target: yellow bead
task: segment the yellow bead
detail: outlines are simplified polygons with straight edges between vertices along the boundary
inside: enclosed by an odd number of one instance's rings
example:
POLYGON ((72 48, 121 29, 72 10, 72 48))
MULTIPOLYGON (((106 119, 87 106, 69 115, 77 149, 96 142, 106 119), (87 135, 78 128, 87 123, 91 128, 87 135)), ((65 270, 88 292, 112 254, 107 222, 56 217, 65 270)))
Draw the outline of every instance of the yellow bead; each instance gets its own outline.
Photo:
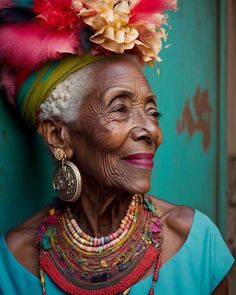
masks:
POLYGON ((53 216, 55 213, 55 208, 51 208, 49 211, 50 216, 53 216))
POLYGON ((100 261, 100 265, 103 267, 107 267, 108 265, 106 260, 104 259, 100 261))

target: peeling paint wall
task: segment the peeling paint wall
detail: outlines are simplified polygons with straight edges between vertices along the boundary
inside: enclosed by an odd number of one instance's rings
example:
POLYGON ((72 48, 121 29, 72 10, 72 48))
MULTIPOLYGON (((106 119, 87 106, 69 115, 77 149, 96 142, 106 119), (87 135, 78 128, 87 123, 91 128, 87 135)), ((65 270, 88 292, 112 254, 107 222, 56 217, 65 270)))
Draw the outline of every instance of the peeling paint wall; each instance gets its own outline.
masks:
POLYGON ((193 97, 188 99, 185 104, 183 109, 181 119, 177 119, 177 130, 179 134, 187 130, 188 135, 188 139, 194 136, 195 133, 199 132, 202 136, 202 147, 206 153, 211 143, 211 118, 212 108, 209 102, 209 88, 202 89, 197 85, 195 93, 193 97))

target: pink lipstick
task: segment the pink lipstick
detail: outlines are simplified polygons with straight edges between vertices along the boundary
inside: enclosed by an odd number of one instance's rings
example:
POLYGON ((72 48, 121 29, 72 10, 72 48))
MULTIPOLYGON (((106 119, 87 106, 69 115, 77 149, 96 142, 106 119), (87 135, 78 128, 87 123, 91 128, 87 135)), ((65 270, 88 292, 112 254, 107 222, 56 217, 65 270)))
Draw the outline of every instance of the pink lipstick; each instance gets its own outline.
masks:
POLYGON ((122 159, 123 160, 129 164, 133 165, 138 166, 141 168, 146 168, 151 169, 153 166, 153 161, 154 153, 148 153, 145 152, 141 153, 131 154, 127 156, 122 159))

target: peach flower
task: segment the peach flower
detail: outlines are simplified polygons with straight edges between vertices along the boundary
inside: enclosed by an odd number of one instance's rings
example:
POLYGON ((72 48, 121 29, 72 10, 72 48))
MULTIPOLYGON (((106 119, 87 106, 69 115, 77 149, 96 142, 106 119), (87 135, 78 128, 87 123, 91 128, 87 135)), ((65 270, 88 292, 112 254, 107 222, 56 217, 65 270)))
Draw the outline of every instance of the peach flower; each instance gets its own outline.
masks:
POLYGON ((95 32, 90 38, 90 41, 97 44, 106 49, 118 53, 122 53, 128 49, 132 49, 135 45, 135 40, 138 38, 139 34, 137 30, 134 25, 129 24, 130 13, 130 9, 129 5, 127 1, 101 0, 96 1, 88 0, 81 0, 86 8, 80 9, 80 15, 83 19, 84 23, 92 27, 95 32))
POLYGON ((150 20, 150 22, 145 21, 135 24, 135 26, 139 33, 139 37, 138 38, 135 42, 135 47, 138 49, 142 56, 143 61, 151 65, 153 64, 153 60, 155 60, 160 63, 161 59, 158 55, 162 47, 162 40, 166 41, 167 39, 167 35, 164 28, 160 26, 165 25, 167 25, 166 18, 166 16, 159 14, 155 14, 157 15, 152 16, 152 20, 150 20))
POLYGON ((82 0, 72 0, 72 6, 75 12, 79 12, 83 7, 83 5, 81 1, 82 0))
MULTIPOLYGON (((133 8, 141 1, 139 0, 72 0, 72 3, 74 10, 82 21, 91 28, 93 32, 89 39, 93 43, 98 46, 93 48, 99 51, 99 47, 117 53, 123 53, 124 51, 133 49, 139 52, 144 62, 152 65, 155 60, 159 62, 162 61, 158 55, 162 47, 162 41, 166 41, 167 35, 163 26, 168 24, 166 23, 167 16, 161 13, 148 12, 144 10, 133 12, 133 8)), ((169 0, 166 2, 160 1, 159 6, 162 11, 166 5, 166 9, 176 9, 176 0, 169 0)), ((145 6, 145 1, 141 4, 145 6)))

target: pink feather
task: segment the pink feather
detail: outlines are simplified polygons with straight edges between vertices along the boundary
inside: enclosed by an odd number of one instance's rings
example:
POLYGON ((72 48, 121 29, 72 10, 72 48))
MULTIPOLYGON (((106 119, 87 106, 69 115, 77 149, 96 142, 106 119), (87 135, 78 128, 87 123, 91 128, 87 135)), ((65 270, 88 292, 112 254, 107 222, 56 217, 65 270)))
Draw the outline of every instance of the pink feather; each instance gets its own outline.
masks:
POLYGON ((0 0, 0 10, 4 8, 13 6, 13 4, 11 0, 0 0))
POLYGON ((78 21, 79 17, 75 12, 72 5, 72 1, 70 0, 35 0, 34 2, 34 6, 33 10, 38 14, 38 18, 42 21, 44 22, 51 27, 55 27, 59 30, 74 27, 78 21))
POLYGON ((137 21, 141 18, 143 19, 144 15, 149 15, 158 13, 162 13, 166 10, 170 9, 172 10, 176 10, 177 4, 176 5, 176 0, 140 0, 131 10, 131 14, 130 23, 133 23, 137 21))
POLYGON ((34 0, 34 10, 39 14, 40 14, 46 11, 50 11, 54 10, 61 11, 65 11, 69 9, 70 10, 72 6, 72 0, 34 0))
POLYGON ((75 49, 78 45, 79 41, 74 31, 61 31, 51 30, 47 27, 36 22, 28 23, 9 25, 4 27, 0 27, 0 41, 1 39, 0 55, 1 59, 5 60, 13 66, 18 68, 25 67, 33 68, 46 61, 56 59, 60 57, 62 53, 75 53, 75 49), (22 40, 22 36, 24 36, 24 41, 22 40))
POLYGON ((14 74, 10 73, 9 69, 5 67, 4 66, 1 72, 1 76, 0 78, 1 84, 4 88, 5 89, 8 101, 13 105, 15 104, 16 83, 16 77, 14 74))

